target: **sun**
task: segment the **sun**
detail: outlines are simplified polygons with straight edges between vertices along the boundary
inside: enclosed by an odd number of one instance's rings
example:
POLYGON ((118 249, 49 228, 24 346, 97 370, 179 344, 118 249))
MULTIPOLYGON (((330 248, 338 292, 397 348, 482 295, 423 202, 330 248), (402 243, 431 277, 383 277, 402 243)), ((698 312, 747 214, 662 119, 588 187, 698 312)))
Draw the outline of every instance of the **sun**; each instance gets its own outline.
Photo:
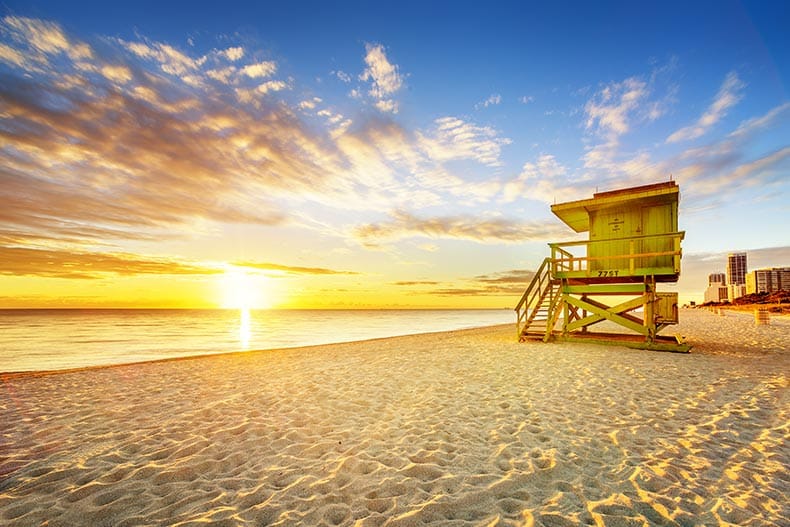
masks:
POLYGON ((268 308, 269 304, 267 300, 266 289, 267 278, 259 274, 250 274, 244 270, 236 267, 228 267, 222 276, 221 283, 221 292, 222 298, 221 307, 225 309, 238 309, 243 310, 268 308))

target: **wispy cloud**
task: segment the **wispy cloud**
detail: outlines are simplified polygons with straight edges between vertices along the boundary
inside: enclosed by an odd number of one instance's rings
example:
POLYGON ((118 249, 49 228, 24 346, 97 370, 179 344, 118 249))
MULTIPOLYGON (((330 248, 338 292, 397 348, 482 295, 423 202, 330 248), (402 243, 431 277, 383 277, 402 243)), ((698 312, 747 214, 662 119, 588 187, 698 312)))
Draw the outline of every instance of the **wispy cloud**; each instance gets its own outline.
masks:
POLYGON ((288 274, 305 275, 355 275, 360 273, 349 271, 344 271, 325 268, 307 267, 293 266, 264 262, 239 261, 232 264, 235 266, 267 271, 275 271, 288 274))
MULTIPOLYGON (((139 36, 133 42, 107 37, 93 48, 68 36, 57 24, 32 21, 21 24, 7 18, 0 21, 0 30, 13 35, 0 59, 8 70, 0 87, 3 115, 0 179, 0 243, 9 248, 48 249, 52 243, 81 252, 116 249, 124 240, 156 240, 165 237, 189 237, 230 222, 274 226, 293 220, 294 216, 283 204, 314 202, 333 208, 376 211, 441 204, 448 197, 475 202, 491 199, 502 187, 496 179, 469 180, 445 166, 447 162, 470 161, 492 169, 501 166, 501 148, 511 142, 494 129, 454 117, 440 118, 425 130, 407 131, 385 115, 357 125, 315 95, 294 104, 278 94, 291 88, 292 79, 279 79, 276 62, 251 59, 261 54, 237 45, 199 55, 139 36), (300 121, 300 114, 323 118, 324 128, 300 121), (36 49, 37 70, 28 68, 36 49)), ((373 96, 387 102, 403 83, 397 68, 388 62, 383 46, 367 46, 367 75, 373 96)))
POLYGON ((585 197, 589 192, 590 184, 572 180, 568 177, 569 173, 568 168, 557 161, 554 155, 543 154, 534 162, 525 163, 519 175, 509 181, 503 186, 502 199, 507 203, 520 199, 528 199, 552 203, 558 199, 569 200, 585 197))
POLYGON ((634 113, 648 94, 647 83, 635 77, 633 77, 619 83, 613 83, 606 86, 593 97, 585 106, 585 112, 587 117, 586 126, 588 130, 594 131, 610 140, 614 140, 629 131, 634 113))
POLYGON ((13 232, 19 244, 56 236, 66 239, 113 240, 154 236, 176 229, 187 232, 203 221, 280 224, 285 218, 273 196, 317 190, 331 177, 319 162, 336 154, 336 149, 297 121, 289 108, 279 105, 256 109, 254 103, 285 84, 275 79, 258 86, 249 78, 250 107, 239 106, 234 90, 219 91, 209 85, 210 71, 225 67, 230 78, 236 66, 216 62, 243 59, 241 51, 217 52, 210 60, 204 56, 194 58, 170 45, 148 41, 130 42, 108 39, 103 46, 117 47, 102 55, 66 36, 57 24, 5 17, 0 26, 16 49, 27 58, 23 65, 5 55, 0 57, 10 69, 0 87, 3 104, 3 141, 0 195, 5 232, 13 232), (36 50, 36 71, 28 67, 30 49, 36 50), (198 83, 184 81, 187 76, 199 79, 198 83))
POLYGON ((341 70, 334 70, 330 72, 330 74, 336 77, 343 82, 347 84, 351 83, 352 79, 351 75, 341 70))
POLYGON ((0 247, 0 274, 20 276, 37 276, 78 279, 97 279, 112 275, 128 276, 152 274, 161 275, 209 275, 221 273, 221 269, 163 258, 148 258, 130 254, 118 253, 78 252, 53 249, 35 249, 20 247, 0 247))
POLYGON ((567 234, 567 229, 560 223, 555 221, 543 222, 529 222, 496 218, 492 219, 482 219, 477 216, 456 216, 421 218, 407 212, 399 211, 393 213, 389 220, 360 226, 354 229, 354 235, 364 244, 377 245, 382 242, 417 237, 456 239, 461 239, 484 243, 515 243, 553 239, 567 234))
POLYGON ((436 296, 451 297, 455 296, 468 297, 495 296, 515 297, 522 294, 534 275, 534 271, 520 269, 499 272, 460 279, 452 282, 447 281, 429 280, 399 281, 391 284, 400 287, 407 288, 418 293, 436 296))
POLYGON ((443 161, 458 159, 472 159, 489 166, 495 167, 501 165, 500 155, 502 147, 511 143, 510 139, 503 137, 493 128, 485 126, 479 126, 456 117, 443 117, 435 120, 435 129, 424 132, 418 132, 417 136, 421 147, 432 160, 443 161))
MULTIPOLYGON (((657 79, 675 66, 655 69, 648 80, 635 76, 606 85, 592 95, 584 107, 584 124, 589 145, 580 159, 582 170, 562 163, 551 154, 543 154, 535 161, 527 162, 518 176, 505 183, 502 198, 506 203, 518 199, 538 199, 548 203, 561 199, 566 200, 587 197, 597 189, 614 188, 627 184, 640 184, 673 177, 682 183, 685 196, 695 201, 716 195, 723 199, 745 188, 775 181, 787 162, 786 148, 782 147, 772 151, 756 153, 749 146, 756 136, 785 121, 790 113, 790 104, 785 103, 768 111, 765 115, 745 121, 727 136, 703 147, 687 149, 667 158, 656 158, 649 148, 630 153, 623 147, 625 136, 632 132, 635 125, 648 123, 664 114, 666 107, 674 98, 678 86, 671 82, 666 84, 664 94, 657 93, 657 79)), ((714 102, 697 124, 673 135, 677 138, 701 135, 726 114, 726 110, 739 100, 743 86, 734 72, 726 78, 714 102)))
POLYGON ((505 271, 463 279, 456 284, 448 284, 429 290, 429 294, 448 297, 457 296, 465 297, 486 296, 495 296, 516 297, 522 294, 534 275, 534 271, 521 269, 505 271))
POLYGON ((224 55, 227 59, 234 62, 239 60, 244 57, 245 51, 243 47, 239 46, 234 46, 236 47, 231 47, 221 51, 220 53, 224 55))
POLYGON ((240 71, 243 74, 254 79, 272 76, 277 70, 277 64, 273 61, 258 62, 260 63, 249 64, 243 67, 240 71))
POLYGON ((0 33, 18 47, 3 45, 1 57, 20 67, 24 67, 33 71, 39 71, 44 67, 49 66, 51 59, 64 54, 71 60, 78 61, 93 58, 93 51, 90 46, 76 39, 69 39, 58 24, 46 21, 23 17, 5 16, 0 25, 0 33))
POLYGON ((691 140, 698 138, 706 134, 710 128, 716 124, 725 116, 730 108, 739 102, 742 97, 742 91, 745 85, 739 78, 735 72, 730 72, 726 77, 715 98, 707 110, 698 120, 695 124, 679 129, 667 138, 667 143, 673 143, 691 140))
POLYGON ((486 108, 493 105, 498 105, 502 102, 502 98, 500 94, 492 94, 485 100, 475 104, 475 109, 486 108))
POLYGON ((736 195, 747 188, 753 188, 786 178, 786 171, 790 157, 790 145, 780 149, 743 162, 731 163, 721 166, 722 159, 717 156, 700 158, 678 170, 677 175, 678 180, 683 184, 686 192, 698 198, 716 196, 723 198, 736 195))
POLYGON ((421 281, 398 281, 393 283, 393 285, 404 287, 423 286, 434 286, 439 284, 442 282, 436 281, 423 280, 421 281))
MULTIPOLYGON (((639 161, 641 154, 628 156, 621 151, 622 137, 632 131, 634 124, 650 122, 662 114, 661 103, 650 99, 655 79, 655 74, 649 82, 637 76, 605 85, 588 100, 584 108, 585 128, 588 133, 586 151, 582 158, 583 166, 585 170, 582 180, 594 180, 603 185, 622 177, 624 173, 624 167, 639 161)), ((643 173, 638 179, 650 177, 643 173)), ((628 173, 629 178, 634 173, 628 173)))
POLYGON ((762 131, 776 123, 781 119, 786 119, 790 110, 790 102, 787 102, 772 109, 764 115, 750 119, 740 124, 736 130, 729 135, 730 138, 736 138, 740 140, 744 140, 749 138, 756 133, 762 131))
POLYGON ((364 60, 367 66, 359 78, 363 81, 370 83, 369 95, 375 99, 377 108, 384 112, 397 113, 398 109, 398 104, 392 97, 401 87, 403 83, 398 67, 390 62, 382 45, 368 43, 366 47, 366 54, 364 60))
POLYGON ((201 65, 205 63, 207 57, 203 56, 196 58, 191 57, 187 54, 168 44, 159 42, 148 41, 136 42, 125 41, 119 39, 119 43, 130 52, 142 59, 150 60, 158 65, 164 73, 188 79, 187 75, 196 72, 201 65))

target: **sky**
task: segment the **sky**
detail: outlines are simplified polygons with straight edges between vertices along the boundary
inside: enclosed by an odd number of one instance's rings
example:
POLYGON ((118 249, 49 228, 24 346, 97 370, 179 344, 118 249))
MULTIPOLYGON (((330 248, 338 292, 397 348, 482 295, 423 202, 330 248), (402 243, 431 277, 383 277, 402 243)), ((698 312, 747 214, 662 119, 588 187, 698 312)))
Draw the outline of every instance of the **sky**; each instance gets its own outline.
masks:
POLYGON ((725 271, 727 252, 747 251, 749 269, 790 265, 790 5, 786 2, 205 2, 52 2, 32 0, 0 3, 0 307, 513 308, 549 249, 547 243, 581 238, 551 213, 550 204, 592 197, 593 193, 674 179, 681 189, 679 224, 684 233, 681 280, 666 290, 679 292, 681 302, 701 301, 709 273, 725 271))

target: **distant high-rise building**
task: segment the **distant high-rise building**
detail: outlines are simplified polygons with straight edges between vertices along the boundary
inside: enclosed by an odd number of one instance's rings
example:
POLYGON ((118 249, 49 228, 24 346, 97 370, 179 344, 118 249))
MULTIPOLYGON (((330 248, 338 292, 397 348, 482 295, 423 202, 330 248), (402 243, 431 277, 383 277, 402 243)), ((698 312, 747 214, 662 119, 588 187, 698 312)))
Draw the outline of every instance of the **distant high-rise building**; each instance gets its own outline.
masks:
POLYGON ((728 300, 731 302, 740 297, 746 294, 747 257, 746 253, 728 253, 727 274, 728 300))
POLYGON ((747 269, 747 253, 728 253, 727 274, 727 285, 745 285, 746 281, 745 280, 747 269))
POLYGON ((726 280, 725 275, 724 273, 713 273, 709 275, 709 285, 718 284, 726 284, 726 280))
POLYGON ((747 294, 752 293, 769 293, 782 290, 790 290, 790 267, 780 268, 760 269, 748 273, 746 277, 746 288, 747 294))
POLYGON ((724 273, 714 273, 709 276, 709 285, 704 294, 704 302, 721 302, 728 299, 728 288, 726 285, 724 273))
POLYGON ((727 286, 728 293, 727 296, 729 301, 732 302, 736 299, 741 297, 747 294, 746 285, 744 284, 732 284, 727 286))

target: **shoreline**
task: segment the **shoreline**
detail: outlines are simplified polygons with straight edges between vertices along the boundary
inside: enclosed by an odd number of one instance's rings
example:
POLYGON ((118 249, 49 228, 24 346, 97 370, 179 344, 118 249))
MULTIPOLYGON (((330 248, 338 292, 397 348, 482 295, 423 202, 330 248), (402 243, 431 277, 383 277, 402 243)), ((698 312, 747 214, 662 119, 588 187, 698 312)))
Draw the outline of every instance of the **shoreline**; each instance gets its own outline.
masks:
POLYGON ((153 360, 243 351, 328 344, 344 341, 354 341, 413 333, 423 333, 508 323, 514 320, 512 311, 489 310, 397 311, 287 311, 191 310, 134 310, 88 311, 60 310, 62 311, 7 312, 0 317, 0 373, 69 370, 92 366, 135 363, 153 360))
MULTIPOLYGON (((430 331, 419 333, 410 333, 399 335, 347 341, 340 341, 321 344, 304 345, 244 350, 237 350, 202 353, 191 355, 186 355, 128 362, 107 364, 101 364, 72 368, 45 370, 13 371, 4 372, 0 371, 0 381, 4 378, 23 378, 29 376, 44 376, 112 368, 190 360, 212 357, 219 357, 239 355, 284 352, 295 350, 308 350, 344 344, 352 344, 382 341, 404 337, 430 335, 487 329, 503 328, 512 324, 497 324, 495 325, 480 326, 448 330, 430 331)), ((515 326, 515 322, 511 325, 515 326)))
POLYGON ((690 524, 776 525, 790 516, 786 470, 790 463, 790 408, 788 404, 790 360, 790 321, 755 327, 749 317, 683 312, 679 328, 696 346, 689 355, 582 344, 518 343, 510 324, 327 345, 211 355, 85 369, 48 375, 1 376, 0 520, 22 526, 73 525, 333 525, 369 527, 430 524, 524 526, 690 524))
MULTIPOLYGON (((70 368, 35 370, 22 370, 0 371, 0 378, 14 378, 30 376, 56 375, 63 373, 70 373, 97 369, 121 367, 142 364, 186 360, 217 356, 271 352, 307 348, 317 348, 339 344, 349 344, 383 340, 408 336, 428 335, 478 329, 504 327, 515 325, 515 321, 512 323, 474 326, 447 330, 435 330, 397 335, 367 338, 355 340, 341 340, 317 344, 282 346, 244 350, 232 350, 211 352, 197 351, 193 354, 172 356, 124 362, 90 365, 70 368)), ((667 328, 661 335, 679 334, 687 333, 684 323, 684 315, 688 313, 711 312, 711 309, 698 307, 691 308, 681 308, 680 324, 667 328)), ((732 315, 745 317, 753 315, 753 309, 740 309, 729 307, 721 307, 722 317, 727 311, 732 315)), ((790 322, 790 314, 782 313, 770 313, 771 320, 781 325, 790 322)), ((608 325, 607 321, 593 329, 597 331, 608 325)), ((609 326, 616 332, 622 331, 621 327, 613 325, 609 326)), ((400 311, 421 311, 419 310, 396 310, 400 311)), ((199 311, 212 311, 210 310, 195 310, 199 311)), ((710 336, 703 336, 703 340, 710 336)))

